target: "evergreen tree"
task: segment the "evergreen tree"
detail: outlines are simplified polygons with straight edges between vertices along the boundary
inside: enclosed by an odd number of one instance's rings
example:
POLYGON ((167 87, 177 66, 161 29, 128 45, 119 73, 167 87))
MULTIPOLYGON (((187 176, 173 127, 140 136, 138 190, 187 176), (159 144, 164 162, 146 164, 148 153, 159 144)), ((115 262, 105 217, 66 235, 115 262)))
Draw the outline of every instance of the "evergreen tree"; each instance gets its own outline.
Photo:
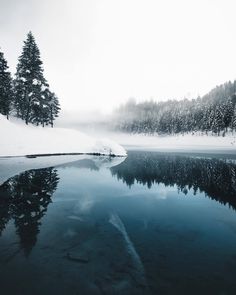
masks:
POLYGON ((13 98, 12 81, 11 75, 8 69, 7 61, 6 61, 2 52, 0 52, 0 113, 7 116, 7 118, 8 118, 11 107, 12 102, 13 98))
POLYGON ((50 117, 50 123, 51 127, 53 127, 53 123, 55 119, 56 117, 57 119, 60 109, 60 107, 58 97, 54 94, 56 93, 49 93, 51 94, 50 97, 49 103, 50 117))
POLYGON ((232 120, 233 112, 234 114, 234 109, 233 104, 231 98, 228 98, 224 104, 222 106, 224 117, 223 115, 224 126, 223 126, 226 130, 227 132, 228 127, 229 127, 232 120))
POLYGON ((60 109, 59 101, 58 98, 55 93, 52 93, 47 87, 44 92, 44 94, 46 102, 46 108, 44 108, 44 111, 46 116, 45 121, 47 125, 50 124, 52 128, 54 123, 54 121, 58 116, 60 109))
POLYGON ((232 129, 236 131, 236 104, 234 108, 234 113, 233 113, 231 125, 232 129))
POLYGON ((14 82, 15 90, 15 107, 17 116, 22 118, 27 124, 31 122, 38 125, 38 124, 42 123, 42 109, 47 106, 44 105, 45 101, 43 94, 44 89, 48 86, 47 82, 43 74, 42 62, 40 58, 40 52, 35 41, 34 37, 31 32, 29 32, 26 41, 24 41, 23 51, 21 55, 18 60, 19 62, 17 66, 16 78, 14 82))

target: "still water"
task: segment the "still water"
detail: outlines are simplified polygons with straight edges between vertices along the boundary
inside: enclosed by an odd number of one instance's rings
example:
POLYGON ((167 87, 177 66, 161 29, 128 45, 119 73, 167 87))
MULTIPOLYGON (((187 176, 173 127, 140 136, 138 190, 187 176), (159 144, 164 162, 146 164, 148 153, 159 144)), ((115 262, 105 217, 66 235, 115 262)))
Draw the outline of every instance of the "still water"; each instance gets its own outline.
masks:
POLYGON ((150 152, 140 152, 131 151, 126 159, 117 160, 91 157, 48 168, 26 171, 11 177, 0 186, 0 295, 25 295, 132 294, 236 294, 236 160, 228 157, 201 155, 179 155, 150 152))

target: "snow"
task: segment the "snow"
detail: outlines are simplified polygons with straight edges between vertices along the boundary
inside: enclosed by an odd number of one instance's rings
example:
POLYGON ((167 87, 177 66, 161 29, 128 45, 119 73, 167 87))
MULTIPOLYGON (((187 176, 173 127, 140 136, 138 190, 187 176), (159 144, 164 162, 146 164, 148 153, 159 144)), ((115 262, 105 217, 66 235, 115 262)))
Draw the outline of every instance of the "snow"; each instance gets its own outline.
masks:
POLYGON ((158 136, 136 135, 131 135, 123 134, 123 135, 111 138, 115 139, 118 143, 123 145, 127 149, 140 149, 162 151, 171 152, 175 151, 184 152, 229 152, 236 153, 236 135, 229 134, 225 137, 212 135, 195 134, 175 135, 158 136))
POLYGON ((224 136, 218 136, 211 134, 206 135, 201 133, 190 134, 166 135, 155 135, 135 134, 116 132, 88 130, 86 131, 92 136, 105 136, 115 141, 126 148, 126 150, 148 150, 164 152, 185 152, 224 153, 236 153, 236 132, 229 132, 224 136))
POLYGON ((126 152, 124 148, 118 144, 108 139, 96 139, 81 132, 71 129, 43 127, 22 124, 18 119, 13 121, 7 120, 5 116, 0 115, 0 136, 1 140, 0 147, 0 157, 13 156, 20 156, 40 154, 51 154, 74 153, 97 153, 107 155, 126 156, 126 152))
POLYGON ((42 85, 41 88, 42 91, 44 91, 48 88, 44 85, 42 85))
POLYGON ((33 79, 33 85, 38 85, 38 83, 37 79, 33 79))

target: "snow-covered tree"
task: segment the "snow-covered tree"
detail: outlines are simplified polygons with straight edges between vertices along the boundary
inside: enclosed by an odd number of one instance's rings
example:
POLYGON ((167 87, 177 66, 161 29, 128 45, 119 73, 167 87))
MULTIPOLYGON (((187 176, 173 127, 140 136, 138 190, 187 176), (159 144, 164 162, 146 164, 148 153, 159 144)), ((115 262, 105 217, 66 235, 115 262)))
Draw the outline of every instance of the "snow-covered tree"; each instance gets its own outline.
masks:
POLYGON ((232 129, 236 131, 236 105, 235 103, 234 112, 232 117, 232 121, 231 124, 232 129))
POLYGON ((46 89, 44 94, 45 96, 47 108, 46 107, 47 115, 47 124, 50 124, 52 128, 54 124, 54 121, 58 116, 60 110, 60 106, 58 98, 55 93, 53 93, 48 89, 46 89))
POLYGON ((229 97, 222 106, 224 117, 223 122, 224 120, 224 126, 223 126, 227 132, 228 127, 230 127, 230 124, 232 120, 232 117, 234 112, 234 108, 231 98, 229 97))
POLYGON ((15 93, 15 107, 17 116, 18 116, 25 120, 26 124, 30 122, 37 124, 42 124, 42 110, 45 106, 45 100, 43 94, 45 87, 48 87, 48 83, 44 77, 43 72, 42 62, 40 58, 40 52, 36 43, 34 37, 31 32, 29 32, 26 41, 24 41, 23 51, 18 60, 16 76, 14 83, 15 93))
POLYGON ((12 84, 12 80, 10 72, 8 71, 8 67, 6 59, 5 60, 4 55, 1 51, 0 53, 0 113, 7 116, 7 119, 10 111, 13 98, 12 84))
POLYGON ((152 101, 148 101, 140 103, 130 103, 130 101, 125 105, 116 110, 116 117, 112 124, 118 129, 129 132, 137 132, 152 133, 156 132, 161 133, 179 133, 200 131, 203 132, 213 131, 219 135, 222 131, 226 132, 228 128, 233 126, 232 120, 236 103, 236 95, 235 91, 236 87, 236 81, 232 82, 228 82, 213 89, 206 95, 191 100, 185 99, 177 101, 176 100, 172 100, 156 103, 152 101))

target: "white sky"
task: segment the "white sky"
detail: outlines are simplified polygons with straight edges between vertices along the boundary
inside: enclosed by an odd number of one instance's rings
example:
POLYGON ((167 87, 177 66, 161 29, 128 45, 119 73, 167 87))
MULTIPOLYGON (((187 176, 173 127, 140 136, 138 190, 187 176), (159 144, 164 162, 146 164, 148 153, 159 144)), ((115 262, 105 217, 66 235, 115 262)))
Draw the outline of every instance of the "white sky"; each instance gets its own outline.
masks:
POLYGON ((21 53, 22 45, 28 31, 32 30, 41 51, 41 56, 44 63, 45 75, 48 80, 52 90, 58 94, 63 108, 69 110, 99 110, 107 112, 130 97, 135 97, 139 100, 149 99, 162 100, 173 98, 179 99, 188 96, 194 97, 198 94, 204 94, 216 85, 236 78, 236 37, 235 33, 236 23, 236 0, 231 0, 88 0, 0 0, 0 45, 14 73, 18 57, 21 53))

